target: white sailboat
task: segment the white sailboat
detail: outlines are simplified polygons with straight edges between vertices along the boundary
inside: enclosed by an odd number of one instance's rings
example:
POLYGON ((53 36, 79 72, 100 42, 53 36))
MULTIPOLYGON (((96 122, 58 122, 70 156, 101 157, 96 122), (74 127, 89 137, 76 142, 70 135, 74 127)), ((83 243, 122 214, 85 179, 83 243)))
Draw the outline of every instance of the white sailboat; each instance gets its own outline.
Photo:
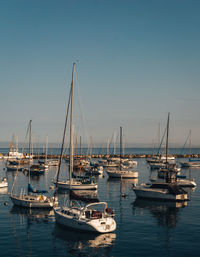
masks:
MULTIPOLYGON (((106 233, 114 231, 116 228, 116 223, 113 218, 114 214, 110 208, 107 208, 107 203, 103 202, 96 203, 89 204, 84 207, 79 206, 59 207, 55 207, 54 209, 56 221, 59 224, 70 228, 75 230, 79 230, 87 232, 91 232, 106 233), (98 209, 101 207, 101 210, 98 209)), ((73 64, 72 81, 70 97, 71 95, 71 103, 70 126, 70 176, 68 181, 62 183, 62 182, 58 181, 59 172, 62 154, 63 154, 63 148, 65 135, 66 127, 67 116, 66 115, 64 134, 63 135, 63 140, 61 150, 59 166, 57 177, 55 190, 55 194, 57 194, 57 190, 63 186, 64 189, 80 189, 84 190, 89 188, 87 185, 80 182, 75 179, 72 179, 73 165, 73 128, 72 124, 73 120, 73 85, 75 64, 73 64)), ((94 189, 98 186, 94 184, 94 189)))
MULTIPOLYGON (((200 167, 200 159, 198 158, 190 158, 186 161, 183 161, 179 162, 182 168, 196 168, 200 167)), ((191 142, 192 134, 190 129, 189 134, 189 150, 190 148, 189 154, 191 157, 191 142)))
POLYGON ((138 171, 130 170, 128 169, 123 165, 121 159, 122 161, 122 127, 120 127, 120 166, 119 164, 120 168, 119 170, 106 170, 106 172, 110 179, 111 178, 138 178, 138 171))
MULTIPOLYGON (((57 197, 48 197, 45 195, 44 194, 46 191, 37 190, 33 189, 31 185, 30 184, 30 158, 29 161, 29 178, 28 189, 28 193, 23 192, 23 190, 21 190, 20 195, 15 195, 13 194, 13 190, 15 182, 17 176, 17 172, 16 174, 14 182, 11 190, 10 197, 14 205, 31 208, 53 208, 53 206, 57 206, 58 202, 58 201, 57 197)), ((33 120, 30 120, 29 127, 29 157, 30 155, 31 137, 32 121, 33 120)))
POLYGON ((113 213, 111 209, 107 207, 107 203, 105 202, 99 202, 97 203, 92 203, 87 205, 83 207, 79 206, 69 207, 58 207, 54 208, 56 222, 66 227, 76 230, 91 232, 106 233, 113 232, 116 228, 116 223, 114 219, 113 218, 113 213), (103 206, 103 211, 99 210, 98 206, 103 206))
MULTIPOLYGON (((73 155, 73 129, 74 131, 73 122, 73 110, 74 92, 73 94, 74 88, 74 78, 75 64, 73 64, 72 79, 70 95, 69 101, 70 99, 70 156, 69 175, 69 179, 64 181, 58 181, 58 177, 57 175, 57 180, 55 183, 57 188, 63 190, 71 190, 69 189, 76 190, 95 190, 98 188, 98 184, 92 179, 87 179, 83 178, 83 179, 72 178, 73 169, 74 165, 73 160, 74 162, 73 155)), ((58 174, 59 176, 59 172, 58 170, 58 174)), ((65 135, 65 130, 64 133, 65 135)))

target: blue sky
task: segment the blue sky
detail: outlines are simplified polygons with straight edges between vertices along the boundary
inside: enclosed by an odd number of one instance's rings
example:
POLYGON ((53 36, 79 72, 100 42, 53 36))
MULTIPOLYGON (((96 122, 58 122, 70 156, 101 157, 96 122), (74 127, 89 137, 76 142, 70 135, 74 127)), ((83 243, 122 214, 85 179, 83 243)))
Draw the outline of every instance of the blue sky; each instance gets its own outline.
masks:
POLYGON ((151 145, 156 139, 159 122, 163 131, 166 124, 167 112, 171 112, 170 135, 170 143, 183 145, 189 130, 192 129, 192 141, 195 146, 200 145, 200 118, 199 114, 200 106, 200 75, 199 71, 200 63, 200 2, 193 0, 89 0, 42 0, 8 0, 0 2, 0 86, 1 90, 0 107, 0 141, 9 141, 13 133, 18 136, 20 141, 23 141, 29 120, 33 119, 33 130, 35 138, 39 136, 43 142, 47 134, 50 142, 61 142, 66 107, 71 79, 72 63, 76 61, 75 100, 76 107, 75 121, 83 112, 84 128, 78 129, 87 142, 90 135, 95 143, 105 142, 122 125, 127 142, 133 146, 144 145, 151 145), (81 111, 77 109, 81 105, 81 111))

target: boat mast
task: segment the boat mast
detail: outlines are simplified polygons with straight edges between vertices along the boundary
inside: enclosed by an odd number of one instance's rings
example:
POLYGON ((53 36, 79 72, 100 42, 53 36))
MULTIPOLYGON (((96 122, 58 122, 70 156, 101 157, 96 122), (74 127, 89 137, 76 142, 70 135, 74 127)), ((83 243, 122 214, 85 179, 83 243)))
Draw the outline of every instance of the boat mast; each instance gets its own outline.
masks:
POLYGON ((71 181, 73 169, 73 109, 74 93, 74 75, 75 67, 75 63, 73 63, 72 77, 71 90, 71 100, 70 117, 70 172, 69 177, 70 183, 71 185, 71 181))
POLYGON ((190 137, 192 137, 191 130, 190 128, 189 135, 189 150, 190 148, 189 153, 189 158, 191 158, 191 142, 192 138, 190 137))
POLYGON ((30 183, 30 167, 31 165, 30 166, 31 160, 31 141, 32 137, 31 139, 32 129, 32 120, 30 120, 29 129, 29 185, 30 183))
POLYGON ((45 157, 45 164, 47 164, 47 160, 48 148, 48 136, 46 136, 46 144, 45 157))
POLYGON ((168 144, 169 130, 169 119, 170 113, 168 113, 167 125, 167 129, 166 142, 166 164, 167 166, 168 158, 168 144))
POLYGON ((121 162, 122 155, 122 127, 120 127, 120 171, 121 169, 122 160, 121 162))
POLYGON ((81 135, 80 137, 80 149, 79 149, 80 151, 79 154, 81 158, 82 152, 81 139, 81 135))

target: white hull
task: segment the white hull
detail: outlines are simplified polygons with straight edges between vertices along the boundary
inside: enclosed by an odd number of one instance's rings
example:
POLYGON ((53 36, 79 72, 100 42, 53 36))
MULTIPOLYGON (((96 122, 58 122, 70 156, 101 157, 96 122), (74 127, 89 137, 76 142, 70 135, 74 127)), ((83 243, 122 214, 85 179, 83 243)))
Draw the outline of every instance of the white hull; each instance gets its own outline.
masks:
POLYGON ((32 208, 53 208, 54 204, 53 198, 52 201, 41 201, 37 198, 33 196, 32 198, 28 195, 29 196, 20 197, 11 195, 10 197, 13 203, 14 204, 21 207, 32 208))
POLYGON ((110 217, 98 219, 88 220, 75 218, 66 214, 63 214, 60 210, 60 208, 54 208, 56 222, 61 225, 69 228, 75 230, 83 231, 88 232, 104 233, 108 233, 114 231, 116 228, 116 224, 114 220, 110 217))
POLYGON ((176 184, 182 187, 196 187, 197 186, 195 182, 191 180, 181 179, 177 179, 177 180, 176 184))
POLYGON ((93 183, 89 184, 83 184, 77 181, 78 182, 71 181, 71 184, 69 181, 65 181, 65 182, 60 181, 56 183, 58 184, 57 185, 58 189, 67 190, 71 189, 74 190, 96 190, 98 187, 98 185, 93 183))
POLYGON ((183 163, 180 162, 181 167, 185 168, 184 167, 186 168, 191 167, 200 167, 200 163, 199 162, 195 163, 189 162, 181 162, 183 163))
POLYGON ((109 177, 114 178, 138 178, 138 172, 136 171, 122 171, 118 170, 120 171, 112 170, 114 171, 106 171, 109 177))
POLYGON ((153 190, 149 188, 141 188, 137 187, 139 188, 133 188, 133 189, 135 193, 138 198, 143 198, 158 199, 174 201, 184 201, 188 200, 187 194, 185 194, 175 195, 166 193, 166 191, 164 190, 153 190))

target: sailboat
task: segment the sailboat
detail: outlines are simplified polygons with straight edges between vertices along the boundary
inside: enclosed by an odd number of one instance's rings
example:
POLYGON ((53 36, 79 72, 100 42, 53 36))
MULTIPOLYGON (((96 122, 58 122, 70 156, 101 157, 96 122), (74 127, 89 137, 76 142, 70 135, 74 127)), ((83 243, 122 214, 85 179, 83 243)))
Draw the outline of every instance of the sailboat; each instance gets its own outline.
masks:
POLYGON ((107 175, 111 178, 129 178, 133 179, 134 178, 138 178, 138 172, 136 171, 131 170, 127 169, 125 165, 122 164, 122 127, 120 127, 120 170, 106 170, 107 175))
MULTIPOLYGON (((13 185, 11 190, 10 197, 14 205, 31 208, 52 208, 58 204, 58 200, 57 197, 47 197, 47 196, 43 194, 47 192, 43 190, 37 190, 32 187, 30 183, 30 157, 29 160, 29 178, 28 189, 28 193, 23 192, 22 188, 19 196, 13 194, 13 190, 17 175, 17 172, 16 174, 13 185)), ((30 120, 29 125, 29 157, 30 155, 31 139, 32 121, 33 120, 30 120)))
POLYGON ((112 210, 111 209, 107 207, 107 203, 105 202, 98 202, 96 203, 91 203, 83 207, 79 206, 67 207, 55 207, 54 210, 55 214, 56 222, 66 227, 76 230, 91 232, 104 233, 108 233, 113 232, 116 228, 116 223, 114 219, 113 218, 114 214, 112 210), (99 210, 99 206, 103 207, 103 211, 99 210))
POLYGON ((167 158, 168 154, 168 145, 169 125, 169 119, 170 113, 168 114, 167 125, 166 146, 166 160, 165 181, 163 182, 155 181, 157 182, 147 183, 143 183, 139 186, 137 186, 133 185, 133 189, 135 193, 138 198, 143 198, 158 199, 174 201, 184 201, 188 200, 188 196, 186 191, 181 188, 182 187, 178 185, 177 180, 176 173, 175 171, 170 169, 169 166, 167 158))
MULTIPOLYGON (((188 161, 185 161, 179 162, 182 168, 196 168, 200 167, 200 159, 196 158, 189 158, 188 161)), ((189 150, 190 148, 189 154, 191 157, 191 142, 192 134, 190 129, 189 134, 189 150)), ((187 143, 187 140, 186 141, 187 143)))
MULTIPOLYGON (((55 183, 57 188, 63 190, 71 190, 69 189, 76 190, 95 190, 98 188, 98 184, 92 179, 86 179, 84 178, 80 179, 72 177, 74 166, 73 160, 74 162, 73 155, 73 132, 74 128, 73 123, 73 109, 74 95, 73 90, 74 92, 74 78, 75 64, 73 64, 72 79, 70 95, 68 106, 69 108, 69 102, 70 104, 70 156, 69 175, 69 179, 65 181, 58 181, 59 172, 59 168, 58 167, 57 179, 55 183)), ((67 123, 67 116, 69 115, 66 115, 66 119, 65 124, 67 123)), ((66 130, 66 125, 65 128, 66 130)), ((64 133, 65 135, 65 130, 64 133)), ((63 139, 64 141, 64 136, 63 139)))
MULTIPOLYGON (((70 201, 70 207, 61 206, 63 207, 54 207, 56 222, 63 226, 68 227, 72 229, 90 232, 106 233, 114 231, 116 228, 116 223, 114 219, 113 220, 114 213, 111 209, 107 207, 107 203, 105 202, 91 203, 83 207, 79 205, 77 206, 72 206, 70 201)), ((72 178, 73 166, 73 128, 72 124, 73 120, 73 86, 74 76, 75 64, 73 64, 72 79, 71 90, 70 94, 71 102, 70 125, 70 176, 68 181, 64 182, 58 181, 61 158, 63 153, 63 149, 67 120, 67 116, 66 114, 65 126, 63 135, 63 139, 59 164, 59 166, 56 183, 55 184, 55 196, 59 188, 70 189, 88 189, 93 186, 94 190, 97 186, 97 184, 83 184, 82 182, 72 178)))

